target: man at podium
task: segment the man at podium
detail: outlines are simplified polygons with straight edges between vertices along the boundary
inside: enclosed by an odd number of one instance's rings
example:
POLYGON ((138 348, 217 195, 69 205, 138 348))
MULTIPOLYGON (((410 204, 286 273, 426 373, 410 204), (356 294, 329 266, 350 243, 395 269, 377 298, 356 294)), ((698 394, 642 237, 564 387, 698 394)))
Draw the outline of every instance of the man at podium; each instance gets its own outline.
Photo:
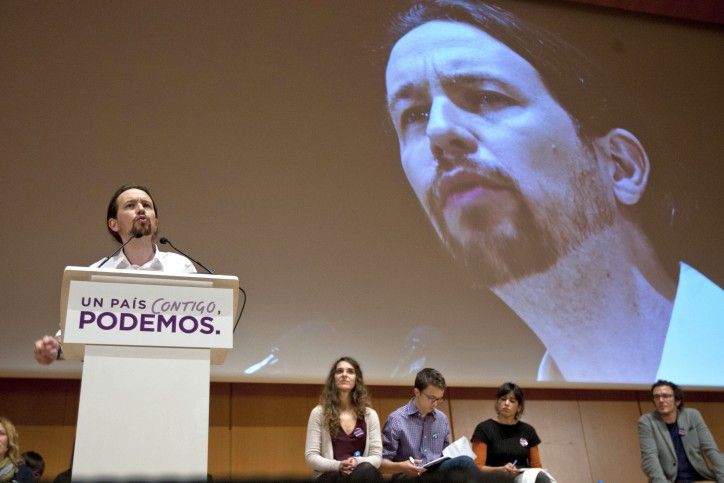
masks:
MULTIPOLYGON (((141 185, 127 184, 118 188, 109 201, 107 213, 107 230, 121 244, 121 248, 111 256, 94 263, 92 267, 100 268, 131 269, 168 272, 166 273, 197 273, 193 263, 185 257, 175 253, 161 252, 155 242, 158 230, 157 206, 150 193, 149 189, 141 185)), ((55 337, 47 335, 35 342, 34 355, 39 364, 47 365, 62 357, 62 350, 60 342, 60 330, 55 337)))

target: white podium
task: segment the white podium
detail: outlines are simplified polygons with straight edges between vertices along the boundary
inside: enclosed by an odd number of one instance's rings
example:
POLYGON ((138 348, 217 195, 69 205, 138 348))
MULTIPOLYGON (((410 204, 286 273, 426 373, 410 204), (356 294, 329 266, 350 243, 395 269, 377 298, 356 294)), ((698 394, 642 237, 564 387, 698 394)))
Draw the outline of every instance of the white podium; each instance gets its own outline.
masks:
POLYGON ((177 275, 135 270, 97 269, 82 267, 67 267, 64 272, 61 296, 61 321, 65 359, 84 359, 73 466, 73 479, 93 480, 101 478, 122 479, 206 479, 208 462, 208 444, 210 364, 222 364, 227 351, 232 348, 234 316, 238 305, 238 281, 237 277, 201 274, 177 275))

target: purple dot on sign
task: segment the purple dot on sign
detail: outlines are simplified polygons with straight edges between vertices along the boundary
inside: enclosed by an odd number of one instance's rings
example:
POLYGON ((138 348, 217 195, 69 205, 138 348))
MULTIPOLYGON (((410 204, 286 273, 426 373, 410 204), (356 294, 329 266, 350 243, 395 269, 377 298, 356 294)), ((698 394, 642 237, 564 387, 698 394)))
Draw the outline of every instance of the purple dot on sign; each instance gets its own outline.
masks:
POLYGON ((215 332, 217 335, 220 334, 220 330, 216 330, 215 332))

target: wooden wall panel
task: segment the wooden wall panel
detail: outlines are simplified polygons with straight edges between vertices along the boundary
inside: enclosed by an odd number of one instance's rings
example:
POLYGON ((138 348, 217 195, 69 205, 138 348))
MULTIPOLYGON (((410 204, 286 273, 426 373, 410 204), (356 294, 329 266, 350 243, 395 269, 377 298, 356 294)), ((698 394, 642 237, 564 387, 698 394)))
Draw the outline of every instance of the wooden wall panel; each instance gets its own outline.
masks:
MULTIPOLYGON (((63 380, 3 379, 0 388, 0 413, 12 421, 16 426, 25 424, 34 425, 62 425, 68 423, 69 418, 73 421, 69 424, 75 425, 77 414, 77 406, 75 406, 76 415, 71 412, 73 408, 69 408, 68 395, 69 383, 63 380)), ((79 389, 78 381, 70 387, 79 389)))
POLYGON ((720 451, 724 451, 724 402, 691 402, 691 407, 698 409, 702 414, 706 423, 719 447, 720 451))
POLYGON ((304 385, 241 384, 233 384, 231 394, 231 427, 288 426, 306 426, 310 412, 317 403, 322 386, 304 385))
POLYGON ((59 473, 70 467, 75 435, 75 426, 51 425, 16 425, 20 438, 20 447, 22 452, 32 450, 41 454, 46 461, 45 477, 51 480, 59 473))
MULTIPOLYGON (((636 422, 640 414, 653 409, 648 391, 627 391, 531 389, 525 393, 528 397, 524 419, 536 428, 543 441, 541 451, 544 464, 561 482, 614 481, 645 481, 640 469, 636 422)), ((211 385, 209 451, 209 471, 216 479, 262 477, 306 477, 312 474, 304 462, 304 445, 308 416, 321 391, 321 385, 215 383, 211 385)), ((80 382, 72 380, 0 379, 0 413, 14 421, 20 433, 22 450, 34 449, 44 455, 47 466, 46 475, 51 478, 68 467, 72 455, 80 382)), ((453 437, 470 436, 477 423, 494 415, 492 388, 450 388, 440 408, 450 416, 453 437)), ((702 392, 687 393, 687 403, 701 411, 721 448, 724 443, 724 393, 702 392)), ((408 402, 413 393, 411 385, 403 387, 370 386, 373 404, 383 425, 390 412, 408 402)))
POLYGON ((637 422, 640 415, 638 402, 634 401, 580 401, 579 403, 587 453, 590 464, 591 472, 594 481, 601 479, 605 481, 625 481, 629 483, 643 482, 647 481, 640 467, 640 455, 637 432, 637 422))
POLYGON ((77 421, 80 398, 80 389, 81 381, 71 381, 74 383, 69 385, 65 389, 64 424, 73 426, 74 428, 77 424, 77 421))
POLYGON ((231 462, 232 458, 231 445, 231 383, 212 383, 210 390, 209 424, 208 471, 216 480, 230 479, 231 474, 231 462))
MULTIPOLYGON (((380 421, 381 428, 383 428, 386 421, 390 413, 409 402, 414 393, 412 385, 408 388, 404 387, 374 386, 368 388, 371 395, 372 405, 378 414, 380 421)), ((440 409, 449 413, 446 400, 440 409)))
MULTIPOLYGON (((560 482, 575 482, 598 481, 593 479, 590 471, 589 456, 586 451, 585 439, 577 401, 543 400, 527 400, 523 420, 534 426, 542 442, 540 447, 542 463, 560 482)), ((625 480, 610 480, 614 481, 627 481, 625 480)))
POLYGON ((233 384, 231 394, 231 454, 230 471, 233 478, 261 476, 268 477, 282 477, 286 476, 303 477, 311 476, 311 472, 304 460, 304 450, 307 424, 310 411, 317 403, 322 386, 308 385, 273 385, 233 384))
POLYGON ((227 429, 231 427, 231 383, 212 383, 210 389, 209 422, 210 426, 226 427, 227 429))
POLYGON ((453 438, 457 439, 465 435, 470 440, 474 430, 478 423, 495 416, 494 407, 494 400, 488 400, 464 399, 458 400, 450 400, 451 425, 453 429, 453 438))
POLYGON ((213 476, 215 480, 227 480, 231 478, 231 464, 232 458, 231 435, 231 429, 227 427, 211 426, 209 429, 208 462, 208 472, 213 476))
POLYGON ((310 477, 313 473, 307 466, 304 459, 304 451, 306 432, 306 420, 304 426, 234 426, 231 431, 231 447, 232 455, 231 470, 232 478, 271 477, 310 477))

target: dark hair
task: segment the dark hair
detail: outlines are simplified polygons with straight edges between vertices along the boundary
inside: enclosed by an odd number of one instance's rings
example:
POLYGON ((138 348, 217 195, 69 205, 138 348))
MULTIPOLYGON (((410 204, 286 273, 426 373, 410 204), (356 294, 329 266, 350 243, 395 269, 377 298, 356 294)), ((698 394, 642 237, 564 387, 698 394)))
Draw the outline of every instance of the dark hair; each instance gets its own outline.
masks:
POLYGON ((431 385, 443 390, 446 390, 446 383, 442 374, 435 369, 429 368, 424 368, 417 373, 415 380, 414 387, 420 391, 422 391, 431 385))
MULTIPOLYGON (((580 51, 558 36, 496 5, 472 0, 415 0, 413 5, 397 17, 390 28, 391 40, 389 50, 404 35, 417 27, 434 20, 452 21, 471 25, 501 42, 528 61, 537 71, 550 94, 570 116, 584 145, 590 146, 592 140, 631 121, 637 114, 626 108, 610 76, 580 51)), ((681 171, 680 163, 667 163, 665 170, 652 168, 644 196, 631 210, 653 245, 669 273, 676 276, 684 240, 676 236, 674 229, 674 213, 679 227, 684 228, 690 223, 691 209, 683 194, 674 196, 673 190, 681 171), (655 213, 640 217, 639 213, 655 213)), ((647 121, 634 121, 638 130, 647 128, 647 121)))
POLYGON ((108 205, 107 212, 106 225, 109 232, 114 239, 122 244, 122 240, 119 234, 111 229, 108 225, 107 221, 113 218, 117 218, 118 206, 118 198, 122 193, 131 189, 137 189, 143 191, 151 198, 156 216, 158 216, 158 207, 148 188, 144 186, 136 184, 126 184, 121 186, 115 191, 110 200, 108 205))
POLYGON ((520 418, 524 412, 525 400, 522 388, 516 384, 511 382, 506 382, 499 387, 496 393, 496 410, 497 408, 497 400, 511 393, 516 399, 519 405, 518 411, 516 415, 516 419, 520 418))
POLYGON ((391 29, 393 44, 408 32, 430 21, 445 20, 468 24, 486 33, 504 44, 527 60, 540 74, 542 80, 553 96, 568 113, 576 124, 580 135, 587 139, 606 133, 614 126, 610 114, 610 99, 603 73, 579 51, 555 35, 537 26, 526 22, 512 13, 494 5, 466 0, 433 0, 417 3, 398 16, 391 29))
POLYGON ((651 391, 652 395, 655 388, 662 386, 669 386, 673 390, 675 402, 678 402, 677 407, 684 407, 684 398, 683 391, 680 386, 670 381, 666 380, 658 379, 651 387, 651 391))
POLYGON ((38 478, 42 476, 44 472, 45 467, 45 463, 44 459, 40 453, 33 451, 26 451, 21 455, 25 465, 32 470, 32 471, 38 478))
POLYGON ((370 406, 369 396, 364 381, 362 371, 358 362, 354 359, 348 356, 343 356, 336 360, 331 367, 322 392, 320 396, 319 404, 323 407, 325 425, 328 429, 331 437, 334 437, 340 425, 339 419, 341 403, 335 381, 336 368, 339 363, 344 361, 350 364, 354 369, 356 376, 354 389, 351 394, 352 403, 356 414, 358 418, 364 418, 366 412, 366 408, 370 406))

